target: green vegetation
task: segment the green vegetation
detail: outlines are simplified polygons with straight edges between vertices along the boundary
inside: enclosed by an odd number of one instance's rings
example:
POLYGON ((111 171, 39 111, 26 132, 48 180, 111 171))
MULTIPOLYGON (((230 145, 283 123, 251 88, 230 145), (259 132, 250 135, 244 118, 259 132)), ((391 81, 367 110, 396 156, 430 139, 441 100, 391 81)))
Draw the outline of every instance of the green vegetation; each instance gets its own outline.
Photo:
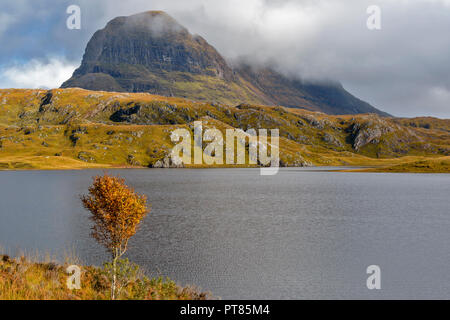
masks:
MULTIPOLYGON (((24 256, 14 259, 4 255, 0 255, 0 300, 97 300, 110 299, 110 265, 106 264, 102 268, 91 266, 81 267, 81 286, 80 290, 68 289, 66 283, 69 275, 65 272, 70 263, 59 264, 52 262, 34 262, 24 256)), ((193 287, 181 287, 168 278, 147 278, 137 265, 131 264, 126 260, 120 260, 119 265, 119 272, 120 288, 116 299, 149 300, 203 300, 212 298, 209 293, 204 293, 193 287)))
MULTIPOLYGON (((167 157, 174 144, 170 141, 170 133, 176 128, 192 128, 192 121, 203 121, 204 127, 214 127, 224 132, 225 128, 255 129, 262 128, 267 129, 278 128, 280 132, 280 157, 282 166, 336 165, 341 166, 374 166, 382 168, 408 163, 432 160, 450 155, 450 121, 431 118, 401 119, 387 118, 372 114, 337 116, 297 109, 251 105, 230 106, 225 104, 198 102, 180 98, 158 96, 145 93, 123 93, 90 91, 81 89, 30 90, 11 89, 0 91, 0 169, 51 169, 117 167, 150 167, 167 157)), ((446 171, 445 167, 431 166, 431 170, 446 171)))

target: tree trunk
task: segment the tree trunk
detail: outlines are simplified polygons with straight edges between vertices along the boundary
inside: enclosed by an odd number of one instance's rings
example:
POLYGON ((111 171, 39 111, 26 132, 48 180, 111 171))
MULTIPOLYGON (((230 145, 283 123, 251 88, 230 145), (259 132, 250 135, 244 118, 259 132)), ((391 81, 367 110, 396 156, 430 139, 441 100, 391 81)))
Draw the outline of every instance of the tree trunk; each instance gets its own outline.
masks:
POLYGON ((117 250, 115 250, 113 258, 113 275, 111 289, 111 299, 114 300, 116 299, 116 285, 117 277, 117 261, 118 257, 117 250))

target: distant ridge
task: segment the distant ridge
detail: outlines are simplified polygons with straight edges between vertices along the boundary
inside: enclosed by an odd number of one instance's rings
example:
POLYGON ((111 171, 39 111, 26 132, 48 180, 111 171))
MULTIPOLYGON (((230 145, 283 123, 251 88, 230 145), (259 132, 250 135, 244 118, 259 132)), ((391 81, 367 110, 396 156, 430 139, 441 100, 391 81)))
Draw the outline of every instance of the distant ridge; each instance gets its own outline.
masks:
POLYGON ((154 94, 187 98, 194 100, 215 102, 233 105, 244 103, 268 105, 280 105, 334 114, 375 113, 384 116, 389 115, 350 94, 338 83, 324 83, 310 84, 297 80, 288 78, 270 68, 254 69, 246 65, 232 69, 224 58, 204 38, 192 34, 174 19, 162 11, 150 11, 126 17, 118 17, 108 22, 105 28, 96 32, 89 41, 80 67, 75 71, 70 79, 63 83, 62 88, 77 87, 92 90, 127 92, 146 92, 154 94))

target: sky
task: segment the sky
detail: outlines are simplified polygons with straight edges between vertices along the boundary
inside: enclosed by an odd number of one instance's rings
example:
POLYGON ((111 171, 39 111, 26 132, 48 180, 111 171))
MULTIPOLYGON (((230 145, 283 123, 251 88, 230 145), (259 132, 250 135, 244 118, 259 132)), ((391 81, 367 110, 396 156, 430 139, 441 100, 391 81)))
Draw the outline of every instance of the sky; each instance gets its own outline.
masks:
POLYGON ((333 80, 341 82, 346 89, 359 98, 386 112, 399 117, 432 116, 450 119, 450 0, 224 0, 38 0, 0 0, 0 88, 55 88, 70 77, 75 68, 80 65, 86 44, 95 31, 104 27, 111 18, 152 10, 163 10, 176 19, 193 33, 201 35, 232 63, 241 59, 259 64, 270 64, 286 75, 314 80, 333 80), (81 29, 67 29, 66 22, 69 16, 66 11, 70 5, 78 5, 81 10, 81 29), (371 4, 380 7, 380 29, 370 30, 366 24, 371 14, 366 11, 371 4))

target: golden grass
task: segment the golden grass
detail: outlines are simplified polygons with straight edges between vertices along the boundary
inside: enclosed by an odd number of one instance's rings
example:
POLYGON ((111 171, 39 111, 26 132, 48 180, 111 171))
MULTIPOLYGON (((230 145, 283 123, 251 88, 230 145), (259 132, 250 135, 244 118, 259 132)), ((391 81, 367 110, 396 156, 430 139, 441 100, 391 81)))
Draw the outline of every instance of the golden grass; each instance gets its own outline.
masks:
POLYGON ((431 158, 424 158, 412 160, 410 156, 408 159, 402 159, 405 161, 400 163, 382 166, 374 168, 369 168, 353 170, 349 170, 347 171, 360 172, 382 172, 405 173, 450 173, 450 156, 445 157, 431 158))
MULTIPOLYGON (((110 299, 109 289, 110 285, 109 279, 103 273, 101 268, 89 266, 81 266, 81 290, 68 289, 66 284, 68 276, 65 270, 69 266, 67 262, 61 265, 51 261, 41 262, 34 262, 24 256, 14 259, 4 255, 0 255, 0 300, 103 300, 110 299)), ((193 287, 180 287, 174 282, 167 278, 157 278, 149 279, 141 275, 140 277, 132 280, 121 291, 118 299, 145 300, 202 300, 211 298, 210 293, 203 293, 193 287)))
MULTIPOLYGON (((251 128, 280 129, 280 158, 283 164, 289 166, 299 164, 321 166, 377 166, 376 170, 420 170, 412 165, 388 169, 392 166, 450 155, 450 120, 427 118, 404 119, 382 118, 375 115, 343 115, 333 116, 317 112, 273 106, 247 105, 233 106, 214 103, 198 102, 176 97, 166 97, 143 93, 125 93, 94 91, 73 88, 51 90, 52 102, 41 107, 41 103, 49 91, 24 89, 0 89, 0 170, 45 169, 73 169, 123 167, 147 167, 166 157, 174 144, 170 139, 170 133, 176 128, 189 128, 193 121, 203 121, 204 125, 217 128, 223 132, 228 128, 240 128, 244 130, 251 128), (352 145, 355 134, 351 129, 354 124, 369 132, 373 130, 387 130, 375 141, 366 143, 356 151, 352 145), (111 120, 112 113, 139 105, 141 114, 125 122, 115 122, 111 120), (325 135, 331 136, 332 140, 325 141, 325 135)), ((445 171, 447 166, 432 165, 427 170, 445 171)), ((187 165, 187 167, 210 167, 205 165, 187 165)), ((219 167, 234 167, 225 165, 219 167)))
POLYGON ((103 168, 108 168, 112 166, 108 164, 88 163, 78 160, 67 157, 45 156, 9 156, 0 159, 0 169, 5 170, 17 170, 24 169, 35 170, 52 170, 56 169, 60 170, 69 169, 80 169, 103 168))

